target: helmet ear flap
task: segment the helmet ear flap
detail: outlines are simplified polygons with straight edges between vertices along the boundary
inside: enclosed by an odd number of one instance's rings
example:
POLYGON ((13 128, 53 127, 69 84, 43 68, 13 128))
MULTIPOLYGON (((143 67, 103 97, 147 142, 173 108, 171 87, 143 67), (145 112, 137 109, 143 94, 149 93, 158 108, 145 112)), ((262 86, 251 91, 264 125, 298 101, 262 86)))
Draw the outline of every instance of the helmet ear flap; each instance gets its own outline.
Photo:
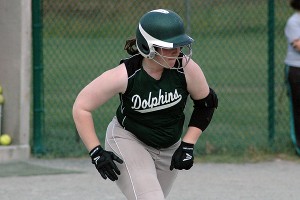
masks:
POLYGON ((154 58, 156 53, 155 54, 155 50, 153 46, 153 45, 148 44, 148 43, 142 34, 141 34, 139 29, 137 27, 136 36, 136 46, 138 50, 141 54, 142 55, 147 58, 152 59, 154 58))

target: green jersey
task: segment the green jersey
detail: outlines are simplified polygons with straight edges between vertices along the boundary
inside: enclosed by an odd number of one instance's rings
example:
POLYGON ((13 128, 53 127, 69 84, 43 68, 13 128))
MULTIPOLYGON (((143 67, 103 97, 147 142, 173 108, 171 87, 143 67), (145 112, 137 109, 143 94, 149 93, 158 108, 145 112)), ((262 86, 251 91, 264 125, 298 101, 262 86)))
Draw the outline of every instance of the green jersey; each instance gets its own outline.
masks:
MULTIPOLYGON (((143 69, 142 64, 143 57, 139 54, 121 61, 126 67, 128 75, 128 83, 126 91, 124 94, 120 94, 120 104, 116 112, 116 115, 119 122, 124 128, 134 134, 141 141, 150 146, 157 148, 165 148, 170 146, 177 142, 180 138, 182 133, 185 118, 184 114, 184 110, 187 98, 189 94, 187 90, 187 86, 185 76, 183 69, 167 69, 165 68, 159 80, 157 80, 152 77, 143 69)), ((173 66, 176 68, 181 65, 181 59, 173 66)))

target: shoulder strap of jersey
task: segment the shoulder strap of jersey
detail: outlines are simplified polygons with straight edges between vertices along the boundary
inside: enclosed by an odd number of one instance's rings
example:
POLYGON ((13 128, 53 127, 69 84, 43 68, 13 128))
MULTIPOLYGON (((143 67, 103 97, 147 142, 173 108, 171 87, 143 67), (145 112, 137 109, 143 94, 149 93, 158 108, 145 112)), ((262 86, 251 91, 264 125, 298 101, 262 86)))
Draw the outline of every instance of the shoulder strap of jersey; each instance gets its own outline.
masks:
MULTIPOLYGON (((125 65, 128 76, 128 78, 132 76, 135 73, 142 68, 142 64, 143 56, 139 54, 137 54, 125 59, 122 59, 120 62, 120 64, 124 63, 125 65)), ((132 86, 133 88, 133 82, 129 81, 129 78, 128 80, 128 84, 126 90, 124 94, 125 96, 129 91, 130 93, 132 86)))
POLYGON ((139 54, 135 54, 137 55, 134 55, 128 58, 122 59, 120 62, 120 64, 124 63, 125 64, 128 76, 129 78, 132 75, 138 70, 142 67, 142 62, 143 56, 139 54))

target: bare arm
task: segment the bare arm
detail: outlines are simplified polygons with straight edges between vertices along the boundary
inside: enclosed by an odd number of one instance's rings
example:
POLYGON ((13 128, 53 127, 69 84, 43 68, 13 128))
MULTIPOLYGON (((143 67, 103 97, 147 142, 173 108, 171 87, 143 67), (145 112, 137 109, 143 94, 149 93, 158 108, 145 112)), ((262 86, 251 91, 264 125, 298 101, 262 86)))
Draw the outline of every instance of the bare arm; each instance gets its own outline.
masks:
POLYGON ((76 127, 81 138, 86 147, 90 151, 96 146, 100 144, 95 131, 94 124, 92 116, 92 111, 101 106, 115 95, 119 93, 124 93, 126 89, 127 85, 127 74, 126 69, 124 63, 114 68, 107 71, 102 74, 86 86, 78 95, 74 103, 73 108, 73 116, 76 127))
POLYGON ((292 44, 291 44, 296 51, 300 52, 300 39, 297 39, 293 41, 292 44))
MULTIPOLYGON (((184 69, 186 75, 187 85, 188 90, 192 98, 196 100, 202 99, 206 97, 209 93, 209 87, 207 83, 206 79, 200 67, 192 60, 188 63, 188 64, 184 69)), ((202 132, 202 130, 196 127, 188 127, 188 129, 186 133, 183 138, 183 141, 191 144, 195 144, 200 136, 202 132)))

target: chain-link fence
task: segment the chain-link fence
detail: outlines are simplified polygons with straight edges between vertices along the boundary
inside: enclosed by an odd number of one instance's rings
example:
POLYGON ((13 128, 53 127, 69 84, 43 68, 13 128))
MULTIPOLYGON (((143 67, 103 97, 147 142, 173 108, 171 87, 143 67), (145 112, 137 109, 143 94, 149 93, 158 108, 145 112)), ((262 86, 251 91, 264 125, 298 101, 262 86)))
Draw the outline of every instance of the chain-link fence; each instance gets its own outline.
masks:
MULTIPOLYGON (((286 21, 292 11, 286 0, 275 0, 275 35, 275 52, 275 112, 271 113, 275 120, 274 142, 270 145, 269 109, 270 105, 269 96, 268 54, 269 28, 270 16, 268 11, 271 1, 253 0, 167 0, 137 1, 125 0, 120 1, 114 0, 43 0, 43 53, 44 75, 44 130, 42 136, 43 146, 47 154, 53 156, 81 156, 87 153, 76 132, 71 112, 73 103, 79 91, 87 84, 106 70, 118 65, 120 59, 128 57, 123 48, 126 39, 134 35, 139 18, 147 11, 159 8, 165 8, 173 10, 183 17, 187 31, 195 40, 193 47, 193 59, 200 64, 209 84, 217 92, 219 99, 219 107, 216 111, 212 123, 199 140, 197 144, 197 154, 202 156, 207 155, 226 155, 258 156, 267 153, 289 153, 293 152, 289 134, 289 114, 283 76, 283 63, 286 47, 286 43, 283 30, 286 21)), ((96 129, 102 142, 105 134, 106 126, 114 115, 119 102, 116 96, 94 113, 96 129)), ((186 110, 188 120, 192 109, 191 101, 186 110)))

